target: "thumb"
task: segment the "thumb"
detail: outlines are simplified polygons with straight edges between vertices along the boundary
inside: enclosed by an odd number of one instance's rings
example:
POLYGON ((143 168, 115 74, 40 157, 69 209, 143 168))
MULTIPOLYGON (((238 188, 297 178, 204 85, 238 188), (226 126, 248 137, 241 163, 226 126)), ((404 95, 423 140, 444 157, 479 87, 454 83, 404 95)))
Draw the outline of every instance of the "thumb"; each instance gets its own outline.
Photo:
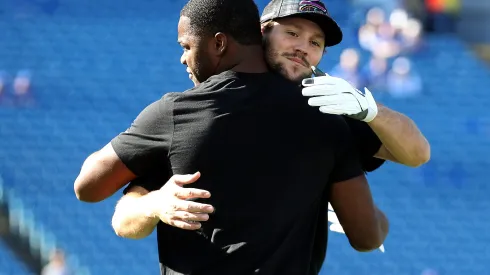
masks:
POLYGON ((333 80, 334 78, 330 76, 326 75, 324 76, 320 76, 311 78, 307 78, 302 80, 302 86, 307 87, 318 85, 333 84, 334 84, 333 80))
POLYGON ((195 182, 199 179, 201 175, 200 172, 197 172, 193 174, 177 175, 172 176, 171 180, 177 185, 181 186, 183 185, 190 184, 195 182))
POLYGON ((366 99, 368 103, 371 108, 376 108, 377 110, 376 105, 376 100, 374 100, 373 94, 367 89, 369 88, 364 88, 364 94, 366 97, 366 99))
POLYGON ((317 67, 315 66, 311 66, 311 68, 313 75, 318 77, 319 76, 329 76, 329 75, 321 70, 317 67))

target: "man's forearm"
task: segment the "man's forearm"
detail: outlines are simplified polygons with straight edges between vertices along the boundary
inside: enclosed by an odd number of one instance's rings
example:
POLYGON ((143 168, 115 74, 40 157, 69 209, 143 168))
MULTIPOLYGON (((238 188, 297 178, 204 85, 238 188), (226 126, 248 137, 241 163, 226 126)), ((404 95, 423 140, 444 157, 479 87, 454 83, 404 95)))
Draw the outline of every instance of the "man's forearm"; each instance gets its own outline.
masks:
POLYGON ((138 197, 129 195, 127 195, 119 201, 112 219, 112 226, 117 235, 124 238, 137 239, 144 238, 151 234, 158 223, 160 221, 159 218, 153 215, 152 207, 150 198, 151 194, 149 193, 146 195, 138 197))
POLYGON ((376 207, 376 212, 380 229, 380 233, 381 243, 384 243, 389 231, 389 224, 388 220, 386 216, 380 209, 376 207))
POLYGON ((394 158, 395 161, 408 166, 415 167, 419 166, 427 162, 430 158, 430 145, 426 139, 412 120, 406 116, 390 109, 378 103, 378 114, 375 119, 368 123, 368 124, 380 139, 384 146, 394 158))

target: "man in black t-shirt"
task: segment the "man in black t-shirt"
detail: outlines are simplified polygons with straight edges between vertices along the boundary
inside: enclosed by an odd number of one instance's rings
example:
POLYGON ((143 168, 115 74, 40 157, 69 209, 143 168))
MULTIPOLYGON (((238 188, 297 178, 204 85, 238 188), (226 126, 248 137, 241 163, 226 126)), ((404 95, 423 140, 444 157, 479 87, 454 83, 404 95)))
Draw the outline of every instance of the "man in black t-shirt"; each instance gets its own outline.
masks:
POLYGON ((125 195, 118 204, 113 219, 113 227, 118 235, 128 238, 144 238, 157 227, 159 252, 162 274, 278 274, 285 275, 318 274, 325 255, 327 224, 327 202, 345 205, 337 214, 353 247, 361 251, 377 249, 387 235, 387 221, 383 213, 374 206, 367 182, 352 144, 349 128, 342 117, 324 114, 310 107, 296 85, 269 71, 263 59, 258 11, 252 0, 190 0, 182 10, 178 28, 179 42, 184 49, 181 61, 187 66, 196 87, 182 93, 169 93, 143 110, 127 131, 114 138, 111 143, 86 160, 77 181, 112 186, 134 180, 125 191, 125 195), (190 174, 199 171, 188 179, 171 175, 190 174), (183 188, 182 184, 194 181, 191 188, 183 188))

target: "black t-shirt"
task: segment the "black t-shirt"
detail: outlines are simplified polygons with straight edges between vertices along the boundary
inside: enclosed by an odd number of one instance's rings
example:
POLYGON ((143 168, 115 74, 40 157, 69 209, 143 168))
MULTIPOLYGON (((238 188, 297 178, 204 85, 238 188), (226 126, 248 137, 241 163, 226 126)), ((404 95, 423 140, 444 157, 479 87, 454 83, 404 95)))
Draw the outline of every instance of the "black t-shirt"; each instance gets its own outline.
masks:
POLYGON ((360 158, 361 163, 362 167, 365 172, 371 172, 379 168, 385 161, 385 160, 374 157, 374 156, 379 150, 382 144, 382 143, 378 137, 374 132, 368 125, 367 123, 357 120, 351 118, 345 117, 346 121, 349 126, 352 133, 353 138, 355 147, 360 158))
POLYGON ((339 116, 322 114, 315 108, 311 108, 297 86, 272 73, 250 74, 226 71, 183 93, 168 93, 160 100, 148 106, 136 119, 128 130, 112 140, 112 146, 122 161, 140 178, 130 184, 142 186, 151 191, 159 189, 172 174, 187 174, 201 171, 201 178, 189 187, 209 190, 212 195, 210 199, 201 200, 214 206, 216 210, 198 231, 187 231, 159 223, 157 227, 159 255, 162 274, 223 275, 259 274, 272 275, 303 275, 318 274, 325 256, 327 233, 327 208, 329 184, 350 179, 363 173, 354 148, 350 130, 345 120, 339 116))

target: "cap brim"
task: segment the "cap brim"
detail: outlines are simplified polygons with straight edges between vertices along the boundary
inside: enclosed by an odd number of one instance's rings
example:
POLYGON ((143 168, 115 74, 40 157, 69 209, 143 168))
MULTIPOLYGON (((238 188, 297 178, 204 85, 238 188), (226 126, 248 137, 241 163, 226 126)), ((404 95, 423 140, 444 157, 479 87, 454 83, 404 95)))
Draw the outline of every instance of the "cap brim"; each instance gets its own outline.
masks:
POLYGON ((291 15, 280 17, 274 18, 300 17, 314 22, 321 28, 324 33, 325 37, 325 46, 329 47, 334 46, 338 44, 342 41, 343 37, 342 31, 338 25, 333 19, 328 16, 312 13, 297 13, 291 15))

